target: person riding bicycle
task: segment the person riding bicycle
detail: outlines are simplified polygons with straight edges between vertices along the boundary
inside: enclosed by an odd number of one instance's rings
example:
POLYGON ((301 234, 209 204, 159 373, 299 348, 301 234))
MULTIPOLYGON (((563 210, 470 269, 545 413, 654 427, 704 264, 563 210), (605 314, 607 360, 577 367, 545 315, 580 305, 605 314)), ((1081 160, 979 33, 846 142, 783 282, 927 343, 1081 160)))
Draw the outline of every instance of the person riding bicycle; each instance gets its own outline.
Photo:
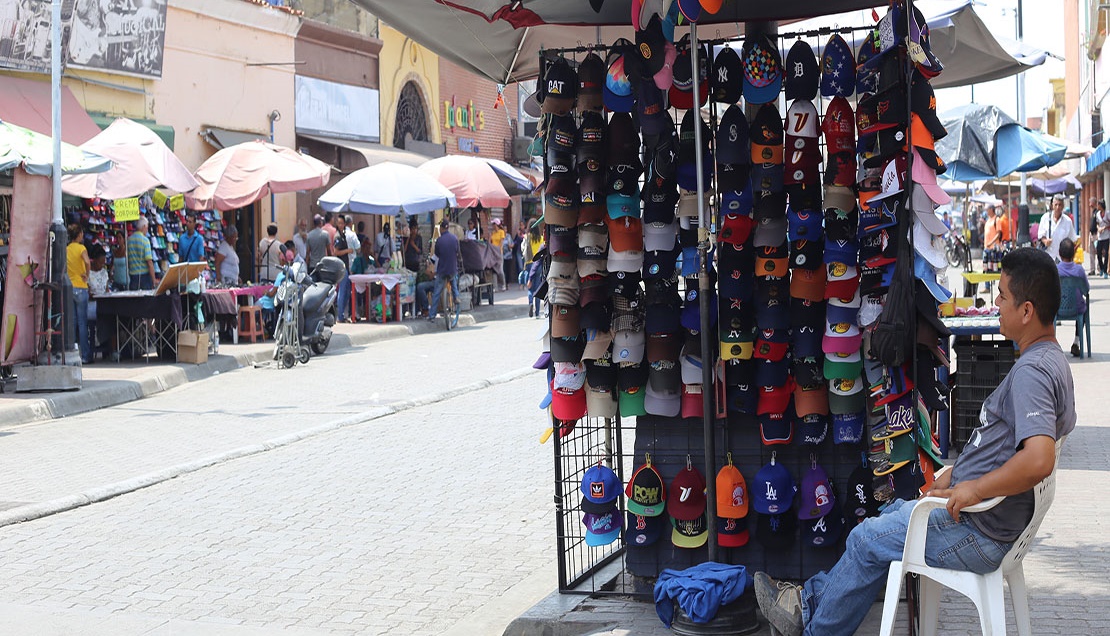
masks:
POLYGON ((449 231, 449 223, 446 219, 440 222, 440 237, 435 241, 434 253, 436 257, 435 274, 435 281, 427 319, 430 321, 435 320, 440 298, 446 283, 450 279, 454 303, 458 305, 459 273, 459 267, 458 262, 460 257, 459 240, 449 231))

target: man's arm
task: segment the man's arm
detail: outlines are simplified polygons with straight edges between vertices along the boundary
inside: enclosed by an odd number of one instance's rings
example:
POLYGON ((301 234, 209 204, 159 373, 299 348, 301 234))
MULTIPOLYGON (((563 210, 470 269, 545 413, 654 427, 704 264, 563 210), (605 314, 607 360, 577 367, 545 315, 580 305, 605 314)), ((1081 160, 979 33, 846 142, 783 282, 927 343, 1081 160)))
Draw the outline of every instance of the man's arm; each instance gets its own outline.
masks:
MULTIPOLYGON (((943 484, 938 489, 937 484, 926 495, 948 499, 947 511, 955 521, 959 521, 959 514, 962 509, 993 497, 1016 495, 1028 491, 1052 472, 1055 461, 1055 441, 1047 435, 1037 435, 1025 439, 1020 450, 1003 465, 977 479, 959 483, 953 488, 947 488, 948 483, 943 484)), ((950 470, 945 476, 945 481, 950 483, 950 470)))

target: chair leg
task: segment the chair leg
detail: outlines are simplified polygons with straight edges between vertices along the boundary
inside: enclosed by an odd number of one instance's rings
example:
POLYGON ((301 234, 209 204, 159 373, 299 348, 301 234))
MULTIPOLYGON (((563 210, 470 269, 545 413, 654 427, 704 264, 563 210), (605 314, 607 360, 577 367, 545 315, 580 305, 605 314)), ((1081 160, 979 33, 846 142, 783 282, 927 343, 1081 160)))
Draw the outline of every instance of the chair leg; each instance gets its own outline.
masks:
POLYGON ((1003 592, 1003 584, 1001 572, 996 570, 979 579, 977 599, 973 599, 979 611, 982 631, 985 636, 1005 636, 1006 630, 1005 610, 1003 592))
POLYGON ((1091 331, 1091 323, 1088 308, 1088 312, 1085 318, 1085 325, 1086 345, 1087 343, 1086 352, 1088 358, 1092 357, 1091 331))
POLYGON ((1020 563, 1006 576, 1006 580, 1009 584, 1010 594, 1015 614, 1017 633, 1021 636, 1032 636, 1030 615, 1026 585, 1022 566, 1020 563))
POLYGON ((924 636, 932 636, 936 634, 939 615, 939 607, 943 592, 943 586, 924 575, 919 575, 919 635, 924 636))
POLYGON ((902 564, 899 560, 891 563, 888 575, 879 636, 891 636, 893 632, 893 627, 897 612, 900 592, 903 576, 902 564))

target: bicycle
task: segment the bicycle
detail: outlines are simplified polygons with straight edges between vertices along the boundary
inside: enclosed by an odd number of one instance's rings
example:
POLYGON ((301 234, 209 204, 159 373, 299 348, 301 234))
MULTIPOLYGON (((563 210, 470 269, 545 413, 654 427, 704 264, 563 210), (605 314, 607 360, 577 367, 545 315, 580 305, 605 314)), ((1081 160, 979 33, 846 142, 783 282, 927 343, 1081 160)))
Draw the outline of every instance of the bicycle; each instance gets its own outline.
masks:
POLYGON ((449 331, 458 325, 459 313, 459 304, 455 297, 453 280, 449 277, 445 282, 441 297, 445 329, 449 331))

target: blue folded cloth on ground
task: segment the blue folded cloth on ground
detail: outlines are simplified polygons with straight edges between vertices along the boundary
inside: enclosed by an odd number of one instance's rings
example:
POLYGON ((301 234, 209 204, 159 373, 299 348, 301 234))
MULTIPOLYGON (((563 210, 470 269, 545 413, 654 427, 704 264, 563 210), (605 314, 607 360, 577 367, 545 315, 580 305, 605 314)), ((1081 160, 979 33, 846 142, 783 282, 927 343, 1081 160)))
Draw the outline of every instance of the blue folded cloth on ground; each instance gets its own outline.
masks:
POLYGON ((660 573, 654 588, 654 600, 658 616, 666 627, 670 628, 673 620, 675 601, 695 623, 704 624, 715 618, 720 607, 738 599, 751 582, 743 565, 729 565, 713 562, 707 562, 682 570, 665 569, 660 573))

